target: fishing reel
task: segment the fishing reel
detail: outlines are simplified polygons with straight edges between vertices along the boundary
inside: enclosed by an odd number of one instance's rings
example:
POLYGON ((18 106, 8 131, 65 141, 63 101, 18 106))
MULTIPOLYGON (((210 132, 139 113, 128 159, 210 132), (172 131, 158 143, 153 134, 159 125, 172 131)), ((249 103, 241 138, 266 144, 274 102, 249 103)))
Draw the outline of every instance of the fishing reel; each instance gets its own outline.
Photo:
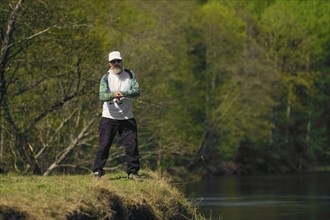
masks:
POLYGON ((118 104, 119 105, 120 105, 124 102, 119 98, 115 98, 114 97, 113 102, 118 104))

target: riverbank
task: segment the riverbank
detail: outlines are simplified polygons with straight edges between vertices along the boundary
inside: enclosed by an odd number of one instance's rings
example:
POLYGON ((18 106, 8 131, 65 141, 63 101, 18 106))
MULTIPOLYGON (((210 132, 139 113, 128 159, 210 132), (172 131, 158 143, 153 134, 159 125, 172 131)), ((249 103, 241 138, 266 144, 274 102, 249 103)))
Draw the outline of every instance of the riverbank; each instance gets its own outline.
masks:
POLYGON ((176 220, 185 219, 203 219, 188 201, 180 190, 170 185, 168 180, 158 173, 149 172, 141 172, 143 182, 136 182, 132 180, 128 180, 125 173, 119 172, 106 175, 98 180, 89 175, 55 176, 19 176, 10 174, 0 175, 0 219, 68 219, 72 220, 77 219, 109 219, 113 220, 122 219, 171 219, 176 220))
MULTIPOLYGON (((173 173, 174 178, 177 182, 190 180, 191 181, 199 181, 205 179, 216 177, 232 175, 258 175, 275 174, 279 174, 296 173, 297 174, 309 172, 330 172, 330 166, 327 164, 314 164, 299 170, 295 170, 295 169, 283 166, 273 167, 268 170, 263 167, 249 164, 247 165, 234 162, 230 161, 224 161, 224 162, 200 164, 198 167, 193 170, 188 170, 178 167, 180 168, 173 168, 176 169, 173 173)), ((222 161, 219 158, 218 161, 222 161)))

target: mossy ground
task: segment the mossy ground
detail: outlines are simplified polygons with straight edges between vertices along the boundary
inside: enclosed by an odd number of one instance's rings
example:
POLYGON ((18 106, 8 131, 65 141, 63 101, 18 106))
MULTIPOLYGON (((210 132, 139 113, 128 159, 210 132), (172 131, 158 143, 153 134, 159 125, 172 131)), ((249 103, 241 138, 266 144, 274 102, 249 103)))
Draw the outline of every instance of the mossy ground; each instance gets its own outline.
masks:
POLYGON ((132 180, 128 180, 124 172, 118 172, 106 175, 100 179, 96 179, 89 175, 65 175, 49 176, 45 177, 41 176, 20 176, 12 174, 0 175, 0 219, 109 219, 113 220, 122 219, 171 219, 175 220, 184 219, 203 219, 191 205, 183 195, 180 190, 170 184, 168 180, 157 173, 146 171, 141 173, 143 178, 143 182, 136 182, 132 180))

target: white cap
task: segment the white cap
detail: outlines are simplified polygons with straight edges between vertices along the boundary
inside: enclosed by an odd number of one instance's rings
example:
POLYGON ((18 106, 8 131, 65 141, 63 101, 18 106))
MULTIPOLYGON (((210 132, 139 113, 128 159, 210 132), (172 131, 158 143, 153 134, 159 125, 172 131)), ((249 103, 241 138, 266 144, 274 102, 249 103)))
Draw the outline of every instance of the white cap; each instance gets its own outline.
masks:
POLYGON ((109 55, 109 61, 116 60, 114 59, 122 60, 122 59, 121 55, 119 51, 112 51, 114 52, 110 52, 109 55))

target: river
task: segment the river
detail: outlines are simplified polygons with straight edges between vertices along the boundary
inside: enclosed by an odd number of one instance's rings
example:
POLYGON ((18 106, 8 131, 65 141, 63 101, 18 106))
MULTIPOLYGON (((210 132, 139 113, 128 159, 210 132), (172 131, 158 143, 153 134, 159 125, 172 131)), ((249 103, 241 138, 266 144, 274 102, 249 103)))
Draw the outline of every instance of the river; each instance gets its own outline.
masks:
POLYGON ((213 177, 202 181, 187 183, 184 187, 184 192, 191 202, 199 207, 199 209, 207 219, 218 220, 216 219, 229 220, 330 220, 330 172, 320 172, 316 173, 306 173, 278 175, 262 175, 240 176, 229 176, 213 177))

